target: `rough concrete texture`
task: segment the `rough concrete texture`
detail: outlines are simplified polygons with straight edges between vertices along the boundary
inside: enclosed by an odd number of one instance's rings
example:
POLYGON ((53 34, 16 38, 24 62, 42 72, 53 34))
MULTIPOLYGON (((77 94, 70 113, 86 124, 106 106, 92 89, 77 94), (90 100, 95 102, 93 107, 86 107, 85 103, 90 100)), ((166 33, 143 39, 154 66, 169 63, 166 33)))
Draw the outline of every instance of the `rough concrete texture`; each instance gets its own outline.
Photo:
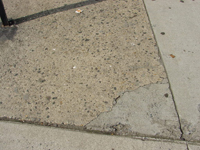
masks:
POLYGON ((173 93, 177 108, 179 114, 183 132, 183 137, 187 140, 195 140, 200 141, 200 91, 199 93, 200 85, 200 77, 199 73, 200 67, 199 59, 200 55, 200 39, 200 17, 196 14, 200 14, 200 1, 184 0, 184 2, 169 0, 154 1, 144 0, 146 5, 147 9, 158 44, 164 61, 173 93))
MULTIPOLYGON (((14 150, 19 149, 21 150, 34 149, 38 150, 43 149, 52 149, 61 150, 65 149, 70 150, 103 150, 101 149, 108 150, 120 150, 124 149, 129 150, 182 150, 187 150, 186 144, 182 143, 172 143, 160 141, 143 141, 141 140, 122 137, 103 135, 92 134, 77 132, 66 130, 46 127, 42 127, 30 125, 22 124, 17 124, 2 122, 0 122, 0 127, 1 131, 0 138, 0 145, 3 150, 14 150)), ((196 150, 198 149, 193 149, 196 150)))
MULTIPOLYGON (((85 3, 78 7, 84 11, 79 14, 74 13, 77 8, 55 13, 19 24, 10 28, 1 28, 0 31, 0 62, 1 66, 0 83, 0 116, 31 121, 42 121, 57 123, 72 124, 80 126, 85 125, 103 112, 108 111, 112 108, 114 100, 122 93, 126 91, 131 91, 145 85, 161 82, 166 76, 164 69, 160 61, 160 59, 144 7, 142 0, 133 1, 129 0, 126 1, 116 0, 114 4, 112 1, 99 1, 93 4, 85 3)), ((14 9, 10 12, 9 16, 18 11, 19 3, 23 1, 17 1, 18 7, 14 7, 16 2, 12 1, 13 7, 7 9, 14 9)), ((14 16, 17 18, 24 15, 33 13, 32 11, 25 13, 30 8, 28 7, 18 16, 14 16)), ((37 3, 30 2, 31 7, 37 8, 37 3)), ((59 5, 64 5, 62 0, 59 5)), ((68 4, 69 0, 64 3, 68 4)), ((71 0, 69 4, 73 4, 71 0)))
POLYGON ((171 94, 169 89, 168 84, 153 84, 147 86, 141 87, 136 90, 132 92, 127 92, 120 96, 112 110, 113 111, 103 113, 96 119, 91 122, 86 126, 88 129, 104 131, 111 132, 115 132, 119 135, 145 135, 150 136, 170 138, 179 139, 181 135, 178 119, 175 110, 171 94))

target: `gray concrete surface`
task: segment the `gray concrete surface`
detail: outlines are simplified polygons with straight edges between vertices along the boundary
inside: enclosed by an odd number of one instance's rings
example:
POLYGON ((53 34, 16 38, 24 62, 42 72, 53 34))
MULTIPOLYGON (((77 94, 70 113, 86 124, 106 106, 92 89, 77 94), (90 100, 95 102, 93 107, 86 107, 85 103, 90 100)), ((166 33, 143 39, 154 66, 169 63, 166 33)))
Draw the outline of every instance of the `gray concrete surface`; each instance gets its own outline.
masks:
POLYGON ((147 8, 148 13, 150 17, 151 22, 161 53, 166 68, 176 104, 180 118, 181 123, 183 132, 183 137, 189 140, 200 140, 200 94, 199 90, 200 86, 200 62, 199 64, 200 53, 199 48, 200 50, 200 18, 198 14, 200 14, 200 1, 184 0, 184 4, 179 1, 169 0, 165 1, 165 0, 154 1, 144 0, 147 8), (166 34, 161 34, 162 31, 166 34))
MULTIPOLYGON (((23 150, 31 149, 36 150, 50 149, 51 150, 55 149, 58 150, 65 150, 63 149, 72 150, 103 150, 101 149, 108 150, 120 150, 124 149, 129 150, 144 150, 142 149, 149 150, 187 150, 187 147, 185 143, 174 143, 159 141, 143 141, 138 139, 134 139, 122 137, 113 136, 109 135, 91 134, 61 129, 47 127, 43 127, 31 125, 22 124, 6 122, 0 122, 0 128, 1 132, 0 137, 0 143, 1 149, 6 150, 14 150, 18 149, 23 150)), ((197 146, 192 146, 198 149, 190 149, 193 150, 199 150, 200 147, 196 145, 197 146)))
POLYGON ((188 146, 188 150, 200 150, 200 146, 196 145, 193 145, 189 144, 188 146))
POLYGON ((141 87, 134 91, 122 94, 110 112, 106 112, 101 114, 98 118, 92 121, 87 125, 86 124, 87 129, 94 130, 111 132, 115 133, 119 135, 131 135, 150 136, 167 138, 176 139, 180 139, 181 135, 180 127, 177 115, 174 106, 171 94, 170 95, 169 84, 152 84, 147 86, 141 87))

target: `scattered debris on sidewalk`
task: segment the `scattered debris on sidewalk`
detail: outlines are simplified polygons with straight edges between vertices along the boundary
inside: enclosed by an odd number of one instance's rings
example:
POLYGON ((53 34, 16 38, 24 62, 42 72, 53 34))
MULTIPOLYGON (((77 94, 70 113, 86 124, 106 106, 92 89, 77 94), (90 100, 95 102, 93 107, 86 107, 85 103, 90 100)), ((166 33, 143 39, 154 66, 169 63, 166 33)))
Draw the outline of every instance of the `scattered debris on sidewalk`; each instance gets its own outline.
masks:
POLYGON ((169 55, 173 58, 175 58, 175 55, 171 54, 169 55))
POLYGON ((165 32, 161 32, 162 35, 165 35, 165 32))
POLYGON ((132 46, 135 46, 135 43, 131 43, 132 46))
POLYGON ((74 12, 77 13, 82 13, 84 11, 80 9, 78 9, 74 12))

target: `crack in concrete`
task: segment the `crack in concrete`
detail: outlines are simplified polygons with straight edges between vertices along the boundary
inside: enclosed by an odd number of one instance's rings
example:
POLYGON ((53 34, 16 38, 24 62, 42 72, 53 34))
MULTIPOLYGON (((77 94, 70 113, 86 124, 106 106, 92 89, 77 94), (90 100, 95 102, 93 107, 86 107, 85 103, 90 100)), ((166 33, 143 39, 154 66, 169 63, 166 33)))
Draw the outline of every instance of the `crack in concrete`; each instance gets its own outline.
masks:
MULTIPOLYGON (((113 104, 112 108, 108 111, 105 111, 107 112, 111 112, 113 108, 117 103, 118 99, 126 92, 124 92, 121 94, 113 100, 113 104)), ((89 124, 96 119, 103 113, 106 113, 104 112, 99 113, 94 119, 93 119, 83 126, 85 127, 89 124)))
POLYGON ((187 143, 186 144, 187 150, 190 150, 187 143))
MULTIPOLYGON (((133 132, 131 129, 133 125, 134 127, 134 121, 131 121, 131 124, 129 124, 133 117, 130 118, 129 116, 133 116, 131 112, 127 113, 126 112, 122 112, 127 105, 127 107, 129 106, 124 102, 132 102, 129 100, 121 103, 121 100, 119 106, 117 104, 119 103, 118 99, 122 98, 125 96, 127 100, 127 94, 125 93, 131 93, 135 91, 137 94, 137 90, 140 89, 139 91, 140 95, 141 93, 142 88, 146 93, 148 95, 152 95, 152 91, 154 94, 153 93, 154 97, 156 92, 159 96, 160 97, 155 99, 153 98, 152 97, 153 101, 152 102, 158 101, 164 97, 161 93, 165 92, 165 89, 164 91, 160 90, 163 88, 163 89, 167 88, 168 89, 168 93, 171 95, 171 91, 169 89, 169 83, 167 82, 165 86, 160 86, 164 84, 158 84, 155 88, 153 85, 155 84, 150 84, 142 86, 132 91, 125 91, 118 96, 113 102, 113 106, 112 109, 106 112, 101 113, 94 119, 85 125, 86 129, 97 131, 110 131, 108 132, 118 135, 132 136, 131 135, 144 137, 142 136, 152 137, 152 135, 155 139, 157 136, 165 138, 164 135, 158 135, 155 133, 156 135, 145 134, 135 131, 137 130, 135 127, 133 132), (112 115, 114 115, 114 118, 118 117, 117 121, 113 121, 113 119, 112 115), (123 103, 125 104, 121 107, 123 109, 119 109, 118 107, 120 107, 123 103), (123 115, 126 115, 127 119, 125 121, 123 115), (110 112, 113 112, 110 114, 106 114, 110 112), (129 123, 126 122, 128 119, 129 123), (118 119, 121 118, 122 120, 118 119), (115 110, 114 111, 114 112, 111 111, 115 110), (110 118, 110 119, 107 118, 111 117, 110 118), (116 104, 117 108, 116 108, 116 104)), ((179 133, 175 139, 180 139, 181 133, 179 129, 179 125, 180 126, 178 122, 177 113, 175 110, 173 101, 171 96, 171 99, 171 105, 174 112, 174 116, 176 116, 176 126, 177 130, 179 133)), ((173 131, 175 137, 177 133, 173 130, 174 128, 171 129, 169 125, 170 129, 166 129, 166 133, 171 132, 169 131, 173 131)), ((141 102, 145 104, 145 106, 147 105, 145 102, 141 102)), ((132 109, 127 108, 127 110, 131 110, 132 109)), ((152 132, 156 131, 155 130, 154 128, 152 132)), ((158 129, 161 132, 157 132, 159 133, 163 132, 158 129)), ((142 103, 140 107, 144 106, 142 105, 142 103)), ((144 115, 146 114, 140 113, 144 115)), ((161 123, 163 126, 162 122, 161 120, 161 123)), ((138 98, 141 99, 142 97, 138 98)), ((165 100, 164 98, 163 103, 165 100)))
MULTIPOLYGON (((163 66, 166 73, 167 79, 168 79, 169 89, 172 95, 172 98, 174 105, 177 116, 178 117, 179 127, 181 134, 180 139, 184 141, 185 141, 185 138, 182 136, 184 136, 184 132, 183 132, 181 123, 180 118, 178 111, 178 109, 176 105, 175 99, 174 98, 174 94, 173 94, 170 82, 168 75, 163 59, 160 49, 158 45, 158 44, 157 45, 158 52, 160 59, 161 57, 161 63, 163 66)), ((155 35, 155 33, 152 26, 148 12, 145 4, 144 0, 143 0, 143 4, 146 11, 147 17, 148 15, 148 21, 149 19, 151 29, 155 40, 156 42, 157 44, 158 43, 155 35)))
MULTIPOLYGON (((148 83, 150 84, 146 84, 142 86, 140 86, 134 90, 127 90, 123 92, 121 92, 121 93, 118 97, 114 98, 113 103, 113 104, 112 108, 108 111, 102 112, 99 114, 93 119, 83 126, 85 127, 100 116, 102 113, 111 112, 113 108, 117 103, 118 99, 124 95, 124 94, 128 92, 132 92, 138 89, 139 88, 149 86, 154 83, 148 83)), ((162 82, 158 84, 164 84, 166 83, 161 83, 167 78, 163 79, 163 81, 160 81, 162 82)))
MULTIPOLYGON (((83 131, 96 133, 105 134, 111 135, 109 134, 115 135, 115 132, 98 131, 94 130, 89 130, 85 127, 99 117, 102 113, 106 113, 104 112, 101 113, 96 116, 98 117, 96 117, 85 125, 84 126, 80 126, 64 124, 59 124, 48 122, 43 122, 39 121, 33 122, 30 121, 11 118, 7 118, 7 117, 0 118, 0 120, 20 122, 31 124, 46 126, 56 127, 69 129, 83 131)), ((185 139, 181 137, 183 137, 183 132, 182 130, 179 116, 174 99, 172 93, 172 98, 175 108, 176 113, 177 113, 179 124, 181 126, 179 126, 181 133, 180 139, 183 141, 185 141, 185 139)), ((132 91, 125 91, 122 93, 117 97, 113 100, 113 104, 112 108, 108 111, 106 112, 110 112, 112 111, 114 106, 118 103, 119 98, 123 96, 126 93, 132 91)), ((118 125, 114 126, 113 127, 114 131, 116 131, 120 129, 119 127, 124 126, 124 125, 119 123, 118 125)), ((147 137, 152 138, 157 138, 159 137, 149 136, 148 136, 136 134, 135 136, 147 137)), ((147 88, 152 84, 148 84, 140 87, 139 88, 143 87, 147 88)), ((172 90, 169 87, 170 91, 172 90)), ((134 90, 134 91, 138 89, 138 88, 134 90)), ((158 139, 162 139, 164 138, 160 138, 158 139)))
MULTIPOLYGON (((139 87, 134 90, 130 91, 131 90, 127 90, 123 92, 121 92, 121 93, 118 97, 114 98, 113 103, 111 104, 113 104, 112 108, 108 111, 104 112, 102 112, 99 114, 93 119, 83 126, 86 128, 86 126, 98 118, 102 113, 111 112, 113 108, 117 103, 119 98, 123 96, 125 93, 134 91, 138 89, 139 88, 144 87, 149 85, 149 87, 152 83, 148 84, 147 84, 139 87)), ((114 128, 114 130, 115 130, 115 129, 114 128)))
MULTIPOLYGON (((87 130, 82 126, 68 125, 64 124, 60 124, 44 122, 35 122, 23 120, 18 119, 20 120, 4 117, 0 117, 0 121, 5 121, 17 123, 27 124, 39 126, 43 126, 57 128, 65 129, 75 131, 85 132, 88 133, 97 134, 112 135, 119 136, 109 132, 101 132, 89 130, 87 130)), ((121 136, 124 137, 128 137, 134 139, 139 139, 143 141, 160 141, 165 142, 180 143, 184 144, 182 140, 166 138, 161 138, 150 136, 141 136, 137 135, 139 136, 121 136)), ((188 141, 190 144, 199 145, 200 143, 199 141, 188 141)), ((187 150, 190 150, 187 142, 186 144, 187 150)))
POLYGON ((186 149, 189 150, 190 150, 187 142, 186 143, 186 149))
MULTIPOLYGON (((128 92, 132 92, 138 89, 139 88, 149 86, 154 83, 149 83, 151 84, 146 84, 142 86, 140 86, 134 90, 127 90, 123 92, 121 92, 121 93, 118 97, 114 98, 113 103, 111 104, 113 104, 112 108, 108 111, 102 112, 99 114, 93 119, 83 126, 85 127, 93 121, 99 117, 102 113, 111 112, 113 108, 117 103, 119 98, 123 96, 124 94, 128 92)), ((160 84, 162 84, 161 82, 160 84)))
POLYGON ((180 140, 181 140, 185 141, 184 134, 182 127, 182 126, 180 118, 178 111, 178 109, 175 101, 173 92, 172 91, 170 81, 169 84, 169 89, 172 95, 172 98, 175 109, 178 119, 180 132, 181 132, 180 140))
MULTIPOLYGON (((125 94, 123 92, 122 94, 118 96, 118 97, 114 99, 113 103, 113 107, 116 105, 118 100, 121 96, 121 95, 125 94)), ((112 109, 111 110, 112 112, 112 109)))

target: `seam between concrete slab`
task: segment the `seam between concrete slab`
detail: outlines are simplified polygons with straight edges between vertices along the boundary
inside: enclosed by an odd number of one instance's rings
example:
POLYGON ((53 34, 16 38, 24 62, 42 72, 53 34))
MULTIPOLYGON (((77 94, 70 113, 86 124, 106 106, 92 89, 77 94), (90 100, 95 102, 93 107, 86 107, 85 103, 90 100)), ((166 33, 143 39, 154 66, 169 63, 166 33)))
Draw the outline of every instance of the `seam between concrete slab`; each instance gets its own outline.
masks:
POLYGON ((72 126, 62 124, 60 125, 56 124, 57 126, 54 124, 47 123, 41 124, 41 122, 33 123, 26 121, 10 119, 11 118, 2 118, 1 116, 0 121, 5 122, 17 123, 29 125, 33 125, 36 126, 56 128, 69 130, 77 132, 77 131, 79 132, 95 134, 101 134, 105 135, 121 137, 125 137, 133 139, 138 139, 144 141, 150 141, 161 142, 159 141, 165 142, 181 144, 187 144, 185 145, 189 147, 188 144, 200 146, 200 142, 198 141, 186 141, 175 139, 169 139, 163 138, 151 137, 133 136, 125 136, 112 134, 107 132, 93 131, 89 130, 85 130, 85 128, 84 127, 74 126, 70 125, 72 126))
POLYGON ((150 27, 152 31, 154 38, 155 39, 158 50, 158 55, 159 55, 161 59, 161 63, 163 64, 164 69, 166 73, 167 78, 169 83, 169 89, 172 95, 172 98, 175 109, 178 119, 180 132, 181 132, 180 140, 181 140, 185 141, 184 137, 183 139, 184 132, 183 132, 181 123, 180 118, 178 111, 178 109, 175 101, 173 92, 171 86, 171 85, 167 71, 164 63, 163 58, 161 54, 160 49, 157 43, 158 43, 153 29, 149 15, 145 4, 144 0, 142 0, 144 5, 144 7, 146 11, 147 16, 150 23, 150 27))
POLYGON ((42 124, 44 125, 38 124, 33 124, 29 123, 26 121, 22 122, 15 120, 10 120, 12 119, 6 120, 2 120, 2 118, 0 118, 0 121, 4 122, 8 122, 12 123, 21 124, 31 125, 44 127, 48 128, 49 127, 57 129, 65 130, 65 129, 70 131, 86 133, 90 134, 94 134, 107 135, 111 136, 124 137, 128 138, 141 140, 143 141, 147 141, 162 142, 173 143, 182 144, 186 144, 186 148, 187 147, 189 148, 186 150, 190 150, 188 145, 190 144, 193 145, 199 146, 200 144, 199 140, 198 142, 190 141, 186 141, 175 139, 169 139, 161 138, 149 137, 133 136, 126 136, 116 135, 108 133, 104 133, 96 131, 92 131, 84 130, 85 129, 81 130, 79 127, 79 129, 63 127, 57 127, 49 125, 42 124))
MULTIPOLYGON (((101 115, 105 113, 107 113, 112 112, 115 106, 118 102, 118 98, 122 98, 126 93, 133 92, 140 88, 144 88, 150 89, 146 87, 148 87, 155 84, 155 85, 159 85, 166 84, 169 91, 168 90, 169 94, 171 92, 169 88, 169 84, 168 82, 166 83, 153 83, 144 85, 139 87, 134 90, 129 90, 125 91, 118 96, 113 102, 114 102, 112 109, 106 112, 103 112, 94 119, 85 125, 87 131, 88 130, 93 132, 98 131, 107 132, 115 135, 131 137, 129 136, 137 136, 145 138, 154 138, 163 139, 168 140, 166 139, 173 140, 178 140, 185 141, 180 139, 181 134, 180 130, 179 125, 177 116, 175 116, 177 119, 176 118, 177 126, 177 130, 179 131, 179 135, 175 138, 173 138, 165 136, 157 136, 152 134, 142 133, 135 131, 134 131, 130 134, 129 135, 127 131, 127 134, 119 134, 119 132, 123 130, 125 126, 125 129, 127 124, 121 123, 121 122, 119 119, 118 121, 114 123, 112 122, 109 127, 102 125, 98 126, 98 125, 100 122, 100 125, 103 120, 101 115), (99 116, 101 121, 98 123, 98 120, 97 122, 93 124, 92 122, 94 121, 95 122, 96 118, 97 120, 99 116), (110 131, 106 131, 106 127, 108 130, 111 129, 110 131), (119 127, 117 126, 123 126, 121 127, 117 128, 119 127), (92 124, 90 127, 90 123, 92 124), (95 128, 97 127, 98 129, 95 128), (88 126, 89 124, 89 128, 88 126), (100 128, 102 129, 99 129, 100 128)), ((174 104, 171 96, 171 99, 172 107, 174 107, 174 104)), ((177 115, 175 108, 173 108, 172 108, 173 110, 175 115, 177 115)), ((109 119, 110 120, 112 117, 109 119)), ((109 120, 105 121, 106 122, 109 120)))
MULTIPOLYGON (((101 112, 101 113, 96 116, 98 117, 96 117, 90 121, 86 124, 83 126, 85 127, 92 122, 98 118, 102 113, 111 112, 113 108, 117 103, 118 99, 124 95, 125 93, 134 91, 138 89, 139 88, 147 86, 152 84, 154 83, 149 83, 151 84, 145 84, 147 85, 140 86, 134 90, 126 90, 120 93, 120 95, 113 100, 113 104, 110 110, 109 111, 101 112)), ((163 83, 159 83, 157 84, 161 84, 163 83)))
POLYGON ((183 132, 181 123, 180 118, 177 107, 174 97, 173 90, 172 92, 170 81, 169 82, 169 90, 171 91, 173 103, 174 103, 175 110, 177 115, 179 124, 179 128, 181 133, 180 139, 185 141, 184 137, 183 139, 184 132, 183 132))
MULTIPOLYGON (((108 111, 105 111, 107 112, 111 112, 113 107, 117 104, 117 101, 121 96, 122 95, 126 92, 123 92, 123 93, 113 100, 113 104, 112 108, 108 111)), ((96 119, 103 113, 106 113, 104 112, 102 112, 99 114, 93 119, 83 126, 85 127, 89 124, 96 119)))
POLYGON ((111 112, 113 108, 117 103, 118 99, 124 95, 125 93, 134 91, 138 89, 139 88, 145 87, 146 86, 150 86, 152 84, 165 84, 161 82, 163 81, 160 82, 162 83, 152 83, 144 85, 139 87, 134 90, 128 90, 121 92, 121 94, 113 100, 113 104, 110 110, 105 112, 101 112, 101 113, 96 116, 98 117, 96 117, 90 121, 86 124, 83 126, 85 127, 92 122, 98 118, 102 113, 111 112))
POLYGON ((186 146, 187 150, 189 150, 189 147, 187 142, 186 141, 186 146))

